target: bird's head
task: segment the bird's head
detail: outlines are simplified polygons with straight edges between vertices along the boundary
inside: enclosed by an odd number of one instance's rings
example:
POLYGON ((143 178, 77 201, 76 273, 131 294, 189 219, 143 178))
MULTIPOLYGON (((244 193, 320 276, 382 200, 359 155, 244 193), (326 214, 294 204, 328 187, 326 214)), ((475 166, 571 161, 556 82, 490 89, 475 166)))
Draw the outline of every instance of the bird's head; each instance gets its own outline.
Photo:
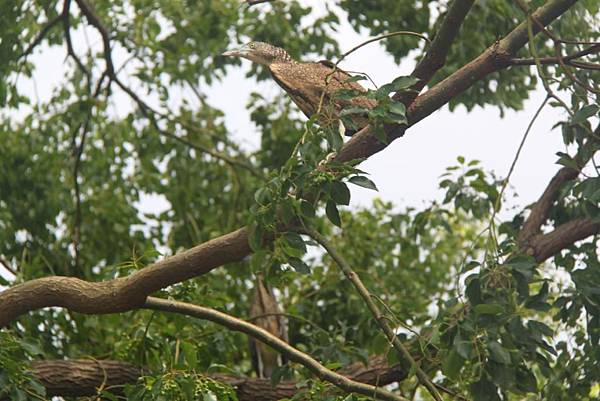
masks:
POLYGON ((223 56, 242 57, 261 65, 268 66, 273 63, 278 62, 291 62, 292 60, 291 56, 283 49, 264 42, 250 42, 240 47, 240 48, 228 51, 222 54, 223 56))

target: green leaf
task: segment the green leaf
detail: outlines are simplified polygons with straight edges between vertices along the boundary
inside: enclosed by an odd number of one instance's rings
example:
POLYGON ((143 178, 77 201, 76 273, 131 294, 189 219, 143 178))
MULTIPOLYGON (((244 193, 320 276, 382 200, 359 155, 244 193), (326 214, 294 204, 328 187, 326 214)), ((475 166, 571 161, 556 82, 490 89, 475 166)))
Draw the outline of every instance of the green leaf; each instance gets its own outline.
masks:
POLYGON ((326 214, 329 220, 335 225, 339 227, 341 227, 341 221, 340 217, 339 212, 336 205, 332 200, 328 200, 326 204, 326 214))
POLYGON ((296 272, 303 274, 310 274, 311 271, 309 266, 300 259, 298 258, 289 258, 288 263, 293 267, 296 272))
POLYGON ((345 82, 349 83, 361 81, 368 79, 365 76, 361 75, 355 75, 345 80, 345 82))
POLYGON ((331 182, 331 188, 330 195, 334 202, 339 205, 349 205, 351 195, 349 190, 346 184, 338 181, 331 182))
POLYGON ((401 116, 405 116, 406 112, 406 108, 404 104, 400 102, 397 102, 393 101, 395 102, 391 102, 389 106, 389 110, 390 112, 401 116))
POLYGON ((395 78, 391 83, 391 84, 396 92, 399 91, 406 89, 414 85, 419 81, 417 77, 411 76, 402 76, 395 78))
POLYGON ((306 245, 304 241, 300 235, 294 232, 286 232, 283 236, 284 240, 288 245, 305 253, 307 249, 306 250, 306 245))
POLYGON ((600 109, 599 105, 586 105, 576 112, 572 119, 572 123, 575 124, 583 122, 589 118, 595 115, 600 109))
POLYGON ((502 305, 498 304, 491 303, 489 304, 480 304, 475 306, 474 309, 475 313, 479 315, 495 315, 500 314, 504 312, 504 308, 502 305))
POLYGON ((367 114, 369 111, 369 109, 362 107, 349 107, 342 110, 339 115, 342 117, 355 114, 367 114))
POLYGON ((465 359, 460 356, 457 351, 453 349, 448 356, 444 361, 442 368, 443 373, 450 379, 456 379, 458 376, 463 365, 464 365, 465 359))
POLYGON ((521 366, 516 373, 516 380, 517 388, 525 392, 537 392, 537 381, 534 375, 531 371, 526 368, 521 366))
POLYGON ((453 350, 455 350, 459 356, 467 360, 471 359, 474 353, 474 349, 472 341, 468 338, 464 339, 459 331, 454 338, 453 343, 453 350))
POLYGON ((253 251, 257 251, 261 249, 262 245, 262 241, 264 233, 264 231, 262 227, 256 224, 251 224, 249 231, 249 235, 248 239, 250 247, 253 251))
POLYGON ((354 176, 349 178, 349 182, 362 187, 373 190, 378 191, 378 190, 374 182, 367 178, 363 176, 354 176))
POLYGON ((489 375, 491 381, 499 387, 506 390, 513 389, 515 384, 515 370, 512 365, 508 365, 497 363, 493 361, 488 361, 485 368, 489 375))
POLYGON ((300 205, 300 211, 302 215, 303 216, 309 219, 310 219, 314 218, 316 213, 314 207, 308 202, 304 200, 301 200, 300 205))
POLYGON ((497 342, 493 340, 487 343, 487 347, 490 354, 490 357, 492 360, 501 364, 511 364, 511 359, 510 352, 497 342))
POLYGON ((473 401, 499 401, 498 391, 496 386, 485 378, 481 378, 478 382, 473 383, 470 387, 472 398, 473 396, 473 401))

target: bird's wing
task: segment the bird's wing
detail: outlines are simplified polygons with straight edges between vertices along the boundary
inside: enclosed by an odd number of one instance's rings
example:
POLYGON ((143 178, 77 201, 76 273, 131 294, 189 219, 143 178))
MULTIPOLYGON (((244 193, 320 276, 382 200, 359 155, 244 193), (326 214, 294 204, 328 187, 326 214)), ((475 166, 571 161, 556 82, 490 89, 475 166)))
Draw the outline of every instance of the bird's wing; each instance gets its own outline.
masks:
POLYGON ((342 70, 333 68, 334 64, 328 61, 324 61, 316 63, 275 63, 270 66, 270 70, 276 82, 286 90, 304 113, 309 117, 316 112, 316 108, 324 89, 328 101, 334 100, 342 108, 353 106, 371 108, 376 105, 375 101, 361 96, 350 99, 335 99, 335 93, 342 89, 366 92, 365 88, 356 81, 348 81, 353 76, 342 70))

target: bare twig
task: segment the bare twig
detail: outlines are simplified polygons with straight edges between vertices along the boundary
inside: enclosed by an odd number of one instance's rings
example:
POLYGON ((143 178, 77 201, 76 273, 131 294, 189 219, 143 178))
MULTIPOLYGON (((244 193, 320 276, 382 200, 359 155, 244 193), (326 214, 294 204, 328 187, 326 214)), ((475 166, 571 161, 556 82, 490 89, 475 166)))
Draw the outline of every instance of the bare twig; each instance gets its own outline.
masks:
POLYGON ((75 62, 79 69, 83 72, 86 77, 89 86, 91 82, 91 73, 83 63, 79 57, 74 50, 72 43, 70 28, 70 8, 71 0, 65 0, 63 4, 63 8, 61 16, 63 23, 63 27, 65 35, 65 40, 67 48, 67 53, 75 62))
POLYGON ((347 392, 361 394, 383 400, 398 401, 407 401, 406 399, 381 388, 354 381, 327 368, 310 356, 302 352, 263 329, 245 321, 231 316, 213 309, 195 305, 152 297, 148 297, 143 306, 146 309, 157 310, 176 313, 208 320, 233 330, 244 333, 267 345, 277 351, 285 355, 292 361, 299 363, 321 379, 331 383, 347 392))
MULTIPOLYGON (((572 64, 573 61, 577 59, 588 55, 593 54, 600 52, 600 43, 598 43, 587 47, 587 48, 573 54, 561 57, 562 61, 568 65, 571 65, 578 68, 578 64, 572 64)), ((509 61, 513 65, 536 65, 536 60, 533 58, 514 58, 509 61)), ((555 64, 559 63, 559 57, 542 57, 537 60, 541 65, 555 64)), ((583 65, 587 65, 600 67, 595 64, 580 62, 583 65)))
POLYGON ((0 264, 8 271, 15 276, 17 276, 17 272, 16 270, 12 268, 11 264, 3 258, 1 256, 0 259, 0 264))
POLYGON ((250 164, 231 157, 223 153, 215 151, 207 147, 191 142, 172 133, 170 133, 160 128, 155 115, 160 114, 145 102, 130 88, 121 81, 117 76, 112 58, 110 38, 109 32, 91 6, 86 0, 75 0, 78 5, 90 24, 96 28, 101 36, 103 44, 103 52, 105 60, 107 73, 110 79, 116 83, 138 106, 146 118, 148 118, 159 134, 163 136, 177 141, 189 147, 208 154, 229 164, 241 167, 249 171, 260 178, 262 175, 250 164))
POLYGON ((249 6, 253 6, 254 5, 263 3, 267 3, 275 1, 276 0, 247 0, 243 1, 249 6))
POLYGON ((435 386, 407 349, 398 338, 392 327, 389 325, 385 316, 374 301, 369 291, 364 285, 362 281, 349 264, 329 241, 318 232, 308 227, 299 227, 294 230, 308 235, 321 245, 335 261, 344 274, 353 285, 367 306, 386 337, 398 352, 401 359, 406 360, 416 372, 418 379, 428 390, 435 400, 441 401, 442 399, 435 386))
POLYGON ((45 24, 38 34, 37 34, 35 38, 18 58, 18 60, 28 57, 33 51, 43 40, 50 30, 62 20, 63 16, 59 14, 45 24))

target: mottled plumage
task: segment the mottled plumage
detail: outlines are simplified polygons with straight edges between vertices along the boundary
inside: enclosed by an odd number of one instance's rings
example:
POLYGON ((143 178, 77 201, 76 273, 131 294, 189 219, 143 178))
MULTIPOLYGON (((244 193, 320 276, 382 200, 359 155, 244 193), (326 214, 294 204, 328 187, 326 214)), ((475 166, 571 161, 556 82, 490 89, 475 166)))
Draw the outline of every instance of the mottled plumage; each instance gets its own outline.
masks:
MULTIPOLYGON (((253 323, 286 342, 288 342, 287 323, 283 316, 279 315, 281 312, 276 299, 272 291, 264 282, 261 274, 257 274, 255 282, 255 287, 250 309, 250 317, 253 323)), ((249 341, 253 367, 258 377, 265 378, 270 377, 275 369, 285 363, 280 354, 264 344, 251 338, 249 341)))
MULTIPOLYGON (((224 53, 224 55, 242 57, 267 67, 275 80, 290 96, 303 113, 309 118, 319 111, 317 120, 321 126, 337 128, 340 112, 344 109, 361 107, 366 109, 370 109, 376 106, 376 101, 360 96, 347 99, 340 98, 336 95, 341 89, 362 92, 367 92, 358 82, 349 81, 351 75, 335 67, 333 63, 327 61, 317 62, 297 62, 283 49, 266 43, 258 42, 251 42, 239 49, 224 53)), ((365 113, 348 114, 347 119, 350 123, 345 124, 346 135, 351 135, 368 124, 368 119, 365 113)))

